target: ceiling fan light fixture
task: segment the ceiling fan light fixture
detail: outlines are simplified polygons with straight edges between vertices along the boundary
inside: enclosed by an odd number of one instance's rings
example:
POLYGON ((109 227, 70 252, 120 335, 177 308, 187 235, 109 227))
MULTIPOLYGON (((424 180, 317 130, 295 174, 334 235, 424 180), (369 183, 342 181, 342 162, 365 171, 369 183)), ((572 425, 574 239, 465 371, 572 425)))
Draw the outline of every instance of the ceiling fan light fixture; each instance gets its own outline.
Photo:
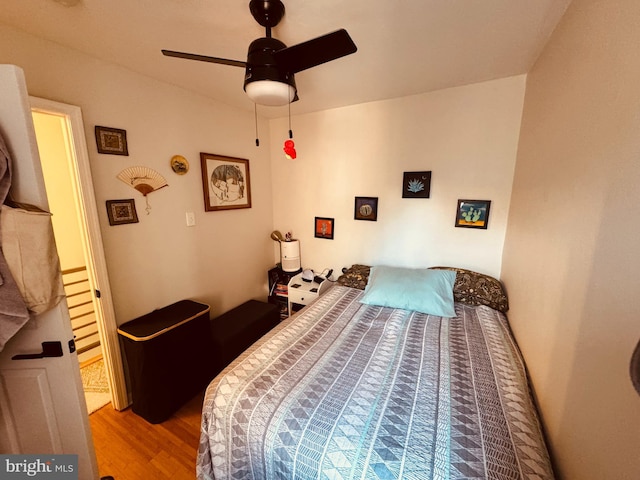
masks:
POLYGON ((292 86, 286 83, 272 80, 257 80, 245 84, 245 90, 250 99, 256 104, 268 106, 283 106, 292 102, 296 95, 296 89, 292 86))
MULTIPOLYGON (((170 50, 162 50, 162 54, 167 56, 245 68, 244 90, 254 103, 267 106, 284 106, 299 100, 294 75, 297 73, 356 52, 357 47, 345 29, 340 29, 328 34, 288 47, 281 41, 271 36, 271 29, 277 25, 284 16, 285 9, 282 0, 250 0, 250 11, 255 20, 265 28, 265 36, 252 41, 249 46, 246 62, 170 50)), ((75 1, 73 0, 55 0, 59 1, 75 1)))

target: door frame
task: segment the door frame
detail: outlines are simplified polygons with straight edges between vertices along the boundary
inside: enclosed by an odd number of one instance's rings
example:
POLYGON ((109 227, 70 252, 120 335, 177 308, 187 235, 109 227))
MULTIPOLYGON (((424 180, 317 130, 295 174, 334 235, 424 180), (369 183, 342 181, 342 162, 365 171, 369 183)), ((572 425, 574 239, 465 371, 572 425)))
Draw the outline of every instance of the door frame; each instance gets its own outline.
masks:
POLYGON ((68 149, 71 157, 70 170, 76 201, 82 218, 80 224, 87 261, 87 270, 92 287, 101 294, 96 303, 96 317, 99 335, 102 346, 106 374, 109 384, 113 409, 124 410, 129 404, 116 320, 103 245, 91 173, 82 113, 79 107, 32 96, 29 97, 32 111, 60 116, 65 119, 70 137, 68 141, 68 149))

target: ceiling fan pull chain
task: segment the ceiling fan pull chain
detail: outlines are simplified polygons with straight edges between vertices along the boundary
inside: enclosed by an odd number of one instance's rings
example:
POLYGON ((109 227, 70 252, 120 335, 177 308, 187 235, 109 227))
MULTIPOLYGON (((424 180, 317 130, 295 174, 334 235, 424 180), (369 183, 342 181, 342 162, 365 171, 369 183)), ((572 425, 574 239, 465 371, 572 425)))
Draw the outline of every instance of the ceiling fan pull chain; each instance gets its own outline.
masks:
POLYGON ((292 139, 293 137, 293 133, 291 127, 291 102, 289 102, 288 105, 288 112, 289 130, 289 138, 292 139))
POLYGON ((256 137, 255 144, 256 142, 256 147, 259 147, 258 129, 257 112, 257 106, 254 102, 254 111, 255 129, 256 137))

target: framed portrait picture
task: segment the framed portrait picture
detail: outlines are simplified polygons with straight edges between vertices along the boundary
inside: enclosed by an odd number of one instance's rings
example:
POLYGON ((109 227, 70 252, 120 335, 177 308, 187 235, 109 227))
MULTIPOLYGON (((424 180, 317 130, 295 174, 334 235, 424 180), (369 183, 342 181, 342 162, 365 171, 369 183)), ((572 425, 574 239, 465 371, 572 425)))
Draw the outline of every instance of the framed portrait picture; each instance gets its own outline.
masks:
POLYGON ((491 201, 487 200, 460 200, 459 198, 457 205, 455 227, 463 227, 470 228, 487 229, 490 209, 491 201))
POLYGON ((206 153, 200 153, 205 211, 214 211, 247 208, 251 208, 251 193, 250 184, 249 161, 244 159, 206 153))
POLYGON ((98 153, 104 154, 121 155, 128 156, 128 149, 127 145, 126 132, 125 130, 101 126, 95 126, 95 134, 97 145, 98 153))
POLYGON ((354 218, 356 220, 360 220, 377 221, 378 197, 355 197, 354 218))
POLYGON ((333 239, 334 237, 334 218, 319 217, 315 217, 314 228, 314 235, 316 238, 333 239))
POLYGON ((110 226, 134 223, 138 223, 138 218, 135 206, 135 199, 124 199, 122 200, 106 200, 106 207, 110 226))
POLYGON ((430 198, 430 193, 431 171, 423 171, 419 172, 404 172, 403 177, 403 183, 402 198, 430 198))

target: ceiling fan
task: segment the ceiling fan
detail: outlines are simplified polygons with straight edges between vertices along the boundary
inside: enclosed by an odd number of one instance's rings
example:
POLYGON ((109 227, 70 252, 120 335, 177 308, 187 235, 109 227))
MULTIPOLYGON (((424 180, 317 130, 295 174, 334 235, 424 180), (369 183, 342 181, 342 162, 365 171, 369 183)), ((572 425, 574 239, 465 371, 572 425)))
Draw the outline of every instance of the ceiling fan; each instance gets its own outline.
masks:
POLYGON ((271 29, 277 25, 284 16, 285 8, 281 0, 250 0, 249 5, 250 11, 255 20, 266 29, 265 37, 256 39, 249 45, 247 62, 167 50, 161 50, 165 56, 208 62, 245 68, 244 90, 255 103, 270 106, 281 106, 299 100, 293 74, 356 52, 357 48, 347 31, 342 29, 308 41, 289 47, 279 40, 271 36, 271 29))

